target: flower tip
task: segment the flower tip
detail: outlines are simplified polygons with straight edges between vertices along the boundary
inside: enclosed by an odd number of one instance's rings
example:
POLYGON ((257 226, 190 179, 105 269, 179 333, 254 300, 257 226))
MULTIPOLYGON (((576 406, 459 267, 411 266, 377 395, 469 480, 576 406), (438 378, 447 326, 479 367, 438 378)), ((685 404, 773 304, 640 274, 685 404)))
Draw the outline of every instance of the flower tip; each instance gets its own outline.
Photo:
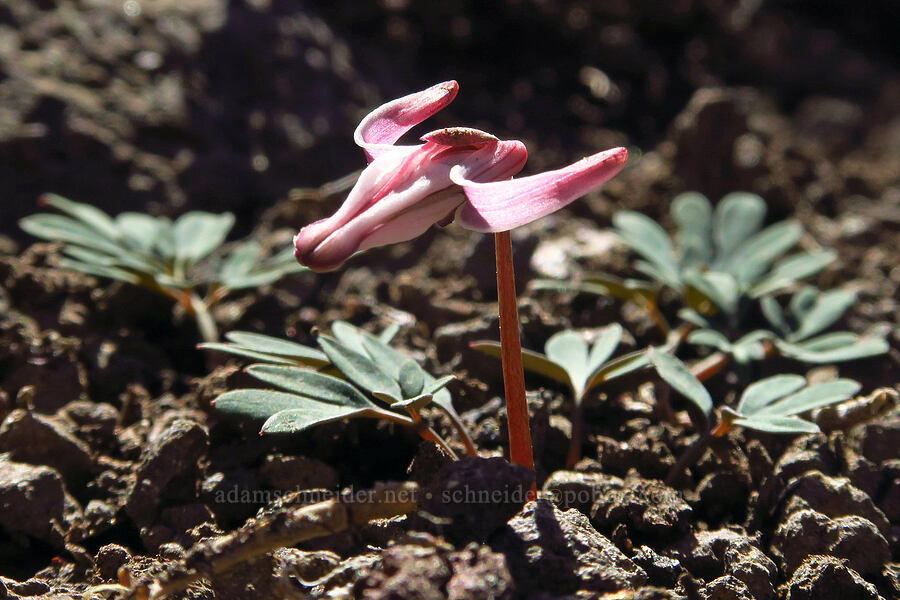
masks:
POLYGON ((455 80, 449 80, 435 85, 434 88, 442 90, 448 94, 456 94, 459 89, 459 83, 455 80))
POLYGON ((37 199, 37 204, 41 207, 45 207, 49 205, 49 194, 41 194, 37 199))
POLYGON ((619 147, 609 150, 608 152, 610 156, 609 160, 613 163, 623 165, 627 162, 629 155, 628 150, 624 147, 619 147))

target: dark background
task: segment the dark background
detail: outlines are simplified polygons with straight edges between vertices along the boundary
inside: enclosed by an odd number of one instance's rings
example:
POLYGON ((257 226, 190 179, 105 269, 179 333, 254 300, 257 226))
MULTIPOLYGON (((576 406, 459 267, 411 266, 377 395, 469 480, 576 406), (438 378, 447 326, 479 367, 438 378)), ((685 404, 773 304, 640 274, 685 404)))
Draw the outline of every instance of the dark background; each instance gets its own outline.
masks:
MULTIPOLYGON (((900 19, 898 2, 677 0, 667 1, 606 0, 573 2, 524 0, 415 2, 410 0, 311 2, 280 0, 188 0, 173 3, 129 0, 96 7, 80 1, 6 0, 0 6, 0 232, 24 242, 15 220, 34 211, 37 195, 50 191, 115 212, 128 209, 175 215, 189 208, 238 213, 237 235, 246 233, 260 213, 297 188, 316 186, 363 166, 362 154, 352 145, 351 132, 365 111, 383 101, 453 77, 461 83, 460 97, 432 125, 466 124, 525 141, 531 151, 530 172, 556 166, 619 143, 645 152, 656 149, 674 160, 676 181, 658 196, 663 201, 680 188, 696 188, 714 195, 740 186, 770 193, 770 202, 797 202, 787 191, 720 168, 758 110, 784 117, 800 138, 820 143, 815 152, 834 162, 872 142, 871 137, 897 118, 900 99, 895 28, 900 19), (676 118, 699 88, 751 86, 752 92, 714 111, 689 139, 678 139, 676 118), (667 138, 678 144, 675 154, 663 143, 667 138), (734 105, 744 118, 735 124, 734 105)), ((652 207, 659 202, 649 197, 635 202, 652 207)))

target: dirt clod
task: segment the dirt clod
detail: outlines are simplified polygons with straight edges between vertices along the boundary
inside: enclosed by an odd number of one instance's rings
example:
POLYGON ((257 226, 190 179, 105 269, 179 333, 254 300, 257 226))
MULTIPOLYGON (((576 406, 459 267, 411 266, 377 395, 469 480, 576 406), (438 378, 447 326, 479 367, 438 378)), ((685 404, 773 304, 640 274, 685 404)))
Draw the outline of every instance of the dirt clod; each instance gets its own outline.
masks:
POLYGON ((595 499, 591 512, 591 521, 600 531, 610 531, 616 524, 624 523, 635 532, 657 536, 676 536, 688 528, 692 510, 678 492, 659 481, 630 476, 625 479, 620 486, 613 486, 595 499))
POLYGON ((581 590, 610 592, 639 587, 648 581, 647 574, 623 553, 608 539, 596 531, 585 516, 576 510, 561 511, 545 498, 526 504, 521 512, 511 519, 507 528, 492 539, 491 547, 507 556, 510 570, 518 586, 524 589, 562 595, 581 590))
POLYGON ((857 516, 850 516, 833 519, 812 510, 804 509, 790 515, 786 521, 779 526, 772 541, 772 552, 780 560, 782 570, 787 573, 793 573, 810 553, 830 555, 847 560, 848 567, 864 575, 880 573, 884 565, 890 559, 890 549, 887 541, 872 522, 857 516))
POLYGON ((806 558, 793 574, 786 586, 785 600, 883 600, 873 585, 865 580, 844 561, 831 556, 811 555, 806 558))

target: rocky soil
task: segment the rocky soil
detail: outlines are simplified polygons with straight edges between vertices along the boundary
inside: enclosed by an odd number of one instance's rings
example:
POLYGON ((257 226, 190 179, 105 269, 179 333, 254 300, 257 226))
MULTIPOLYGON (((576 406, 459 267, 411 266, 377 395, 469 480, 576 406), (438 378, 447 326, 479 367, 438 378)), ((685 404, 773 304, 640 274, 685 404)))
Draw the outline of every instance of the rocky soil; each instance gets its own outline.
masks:
MULTIPOLYGON (((235 212, 237 235, 285 245, 297 227, 332 212, 341 196, 310 191, 363 166, 350 134, 366 107, 444 79, 459 79, 461 95, 436 121, 441 125, 466 123, 529 144, 532 173, 614 145, 631 147, 631 165, 601 192, 514 234, 525 347, 538 348, 560 327, 596 328, 617 319, 629 329, 628 350, 662 341, 645 315, 603 298, 526 291, 534 277, 565 278, 600 269, 628 275, 625 249, 605 231, 616 209, 637 209, 668 223, 668 201, 683 190, 699 190, 714 199, 736 188, 761 194, 773 220, 796 215, 810 234, 804 244, 834 247, 841 258, 819 277, 821 287, 848 285, 860 294, 843 325, 857 333, 885 323, 892 325, 890 354, 841 366, 840 374, 862 381, 865 391, 898 386, 900 357, 900 74, 892 28, 900 16, 892 1, 857 3, 852 14, 837 3, 714 2, 366 2, 302 3, 285 0, 4 0, 0 7, 0 480, 0 598, 66 598, 115 580, 121 566, 146 577, 162 572, 199 542, 235 529, 287 492, 302 492, 274 503, 299 502, 311 490, 364 489, 384 480, 413 480, 431 495, 418 512, 305 542, 191 587, 183 598, 548 599, 553 598, 900 599, 900 412, 895 408, 870 419, 795 438, 740 431, 718 439, 673 488, 660 481, 696 435, 681 412, 661 420, 654 386, 637 376, 587 402, 585 458, 571 470, 564 467, 571 426, 563 388, 529 378, 540 499, 522 505, 530 476, 502 460, 506 444, 500 367, 469 349, 468 341, 497 337, 492 240, 451 226, 402 245, 371 251, 332 275, 303 274, 235 297, 215 310, 219 328, 250 330, 312 343, 311 330, 340 318, 375 331, 394 321, 402 325, 396 343, 420 358, 432 373, 458 376, 449 387, 483 457, 452 462, 412 432, 371 421, 330 424, 293 438, 256 436, 257 424, 226 420, 209 405, 216 394, 246 382, 237 362, 201 354, 194 323, 165 300, 143 290, 58 269, 59 247, 30 241, 15 223, 48 190, 110 211, 139 210, 174 216, 189 209, 235 212), (444 502, 460 489, 487 494, 493 502, 444 502)), ((730 399, 744 374, 728 371, 709 383, 717 402, 730 399)), ((759 367, 754 376, 805 368, 787 363, 759 367)))

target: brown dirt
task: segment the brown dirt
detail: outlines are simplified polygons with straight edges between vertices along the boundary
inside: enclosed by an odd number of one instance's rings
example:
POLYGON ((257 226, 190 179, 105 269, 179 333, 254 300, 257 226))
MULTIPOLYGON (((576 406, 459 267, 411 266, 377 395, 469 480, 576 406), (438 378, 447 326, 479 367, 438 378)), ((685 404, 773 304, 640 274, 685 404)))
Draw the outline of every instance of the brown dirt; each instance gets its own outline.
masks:
MULTIPOLYGON (((668 224, 668 200, 681 191, 753 190, 768 200, 772 220, 796 214, 817 243, 836 248, 841 258, 818 279, 821 286, 851 285, 861 296, 843 324, 858 333, 883 322, 893 325, 889 355, 840 366, 841 375, 859 379, 866 390, 898 385, 900 294, 900 77, 893 25, 900 16, 892 1, 857 3, 852 15, 837 3, 604 2, 337 2, 319 7, 283 0, 81 1, 8 0, 0 7, 0 399, 0 598, 77 597, 89 586, 113 581, 121 565, 143 574, 160 572, 202 539, 235 529, 282 491, 369 487, 376 481, 413 479, 429 490, 434 500, 419 513, 286 548, 230 575, 195 586, 182 597, 501 598, 657 598, 900 598, 900 412, 825 434, 794 439, 744 432, 718 439, 673 489, 659 481, 695 435, 681 413, 664 423, 653 413, 654 391, 631 377, 587 404, 585 458, 571 471, 563 468, 571 428, 563 389, 550 385, 531 396, 538 482, 546 498, 521 507, 527 477, 498 458, 507 448, 499 367, 467 348, 470 340, 496 336, 491 239, 450 226, 410 243, 368 252, 335 274, 301 275, 236 297, 216 310, 218 325, 312 341, 310 330, 340 318, 375 330, 398 318, 404 324, 396 342, 424 359, 432 372, 459 376, 449 387, 485 458, 452 464, 414 433, 368 421, 327 425, 295 438, 259 438, 255 424, 227 421, 209 407, 211 398, 246 378, 230 361, 208 370, 193 323, 165 300, 128 286, 58 270, 59 248, 30 241, 15 225, 47 190, 115 212, 137 210, 173 215, 192 209, 236 212, 236 233, 279 245, 300 225, 331 212, 340 198, 311 201, 292 190, 322 185, 363 165, 349 134, 367 106, 454 76, 463 86, 458 101, 435 120, 441 125, 463 123, 528 142, 533 173, 615 144, 629 144, 638 160, 602 191, 514 234, 519 285, 549 273, 626 269, 625 253, 601 234, 616 209, 636 208, 668 224), (490 505, 441 503, 461 485, 508 499, 490 505)), ((555 294, 522 294, 523 345, 535 349, 562 326, 593 328, 619 319, 632 334, 629 350, 661 341, 645 315, 584 294, 563 305, 555 294)), ((738 372, 727 372, 709 384, 715 398, 725 400, 738 386, 738 372)), ((803 366, 785 362, 757 368, 754 377, 803 366)))

